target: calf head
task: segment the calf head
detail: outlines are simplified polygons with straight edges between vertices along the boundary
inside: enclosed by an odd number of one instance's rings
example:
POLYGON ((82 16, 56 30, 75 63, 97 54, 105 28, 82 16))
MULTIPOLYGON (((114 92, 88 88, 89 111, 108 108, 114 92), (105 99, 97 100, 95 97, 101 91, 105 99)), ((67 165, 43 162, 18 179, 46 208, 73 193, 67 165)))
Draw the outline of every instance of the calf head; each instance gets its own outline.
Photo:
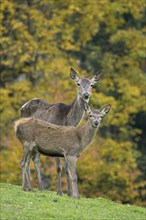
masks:
POLYGON ((87 104, 89 103, 84 102, 84 108, 88 115, 89 115, 92 126, 96 128, 100 123, 105 115, 110 111, 111 105, 109 105, 111 104, 107 105, 100 110, 91 110, 89 105, 87 104))

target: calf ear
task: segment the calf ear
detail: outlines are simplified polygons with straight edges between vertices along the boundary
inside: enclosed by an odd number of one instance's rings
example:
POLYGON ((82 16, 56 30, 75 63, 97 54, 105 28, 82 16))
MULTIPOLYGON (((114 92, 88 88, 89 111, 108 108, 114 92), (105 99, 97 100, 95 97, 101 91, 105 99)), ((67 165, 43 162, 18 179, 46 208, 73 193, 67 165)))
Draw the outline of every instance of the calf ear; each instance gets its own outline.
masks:
POLYGON ((108 113, 110 111, 111 105, 110 104, 104 107, 103 108, 101 111, 102 114, 104 115, 108 113))
POLYGON ((78 75, 74 69, 72 67, 70 70, 70 75, 71 79, 73 79, 76 83, 79 82, 80 79, 78 75))
POLYGON ((101 76, 103 73, 102 69, 101 71, 100 69, 98 72, 94 74, 93 78, 91 80, 92 85, 93 85, 98 81, 100 80, 101 76))

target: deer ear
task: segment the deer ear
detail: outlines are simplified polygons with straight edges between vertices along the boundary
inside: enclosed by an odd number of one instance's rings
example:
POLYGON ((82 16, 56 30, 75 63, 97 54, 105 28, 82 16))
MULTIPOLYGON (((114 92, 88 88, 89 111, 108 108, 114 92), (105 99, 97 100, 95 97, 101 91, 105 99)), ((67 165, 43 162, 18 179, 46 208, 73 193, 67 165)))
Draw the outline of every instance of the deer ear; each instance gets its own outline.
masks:
POLYGON ((110 104, 104 107, 103 108, 101 111, 102 114, 104 115, 108 113, 110 111, 111 105, 110 104))
POLYGON ((91 81, 93 85, 99 80, 100 80, 101 76, 103 73, 103 71, 102 70, 98 71, 98 72, 94 74, 93 79, 92 77, 91 81))
POLYGON ((72 67, 70 70, 70 75, 71 79, 72 79, 76 82, 78 82, 80 79, 78 75, 74 69, 72 67))

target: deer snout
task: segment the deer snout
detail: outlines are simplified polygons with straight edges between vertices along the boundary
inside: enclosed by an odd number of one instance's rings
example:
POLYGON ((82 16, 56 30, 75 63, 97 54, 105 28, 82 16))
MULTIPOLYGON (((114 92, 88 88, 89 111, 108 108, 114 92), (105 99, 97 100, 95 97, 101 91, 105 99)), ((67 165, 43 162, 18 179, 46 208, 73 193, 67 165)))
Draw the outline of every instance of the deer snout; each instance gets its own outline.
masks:
POLYGON ((97 126, 98 126, 99 122, 98 121, 94 121, 94 125, 97 126))
POLYGON ((84 93, 84 98, 87 99, 89 98, 89 93, 84 93))

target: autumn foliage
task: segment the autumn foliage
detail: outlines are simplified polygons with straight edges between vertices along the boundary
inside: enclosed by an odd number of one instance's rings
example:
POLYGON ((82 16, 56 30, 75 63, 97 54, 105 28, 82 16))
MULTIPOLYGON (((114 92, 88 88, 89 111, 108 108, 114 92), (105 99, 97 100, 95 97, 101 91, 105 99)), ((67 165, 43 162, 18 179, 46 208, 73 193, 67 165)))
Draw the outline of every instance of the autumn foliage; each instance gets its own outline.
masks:
MULTIPOLYGON (((145 93, 144 76, 146 67, 144 60, 146 55, 144 45, 145 41, 144 10, 144 0, 122 0, 118 1, 106 0, 102 0, 98 1, 94 0, 70 0, 72 1, 54 0, 2 0, 1 5, 1 73, 0 90, 1 136, 1 181, 10 183, 21 184, 21 171, 19 166, 19 162, 22 154, 22 149, 20 144, 16 139, 13 128, 13 122, 20 117, 20 109, 23 104, 31 98, 38 97, 51 103, 61 102, 70 103, 73 101, 76 94, 76 86, 69 76, 69 71, 71 66, 76 69, 81 77, 87 77, 91 78, 96 71, 103 69, 104 73, 102 78, 94 88, 90 101, 90 105, 96 109, 110 103, 112 106, 111 111, 103 122, 92 145, 82 154, 78 161, 79 188, 83 195, 89 197, 95 197, 99 196, 106 197, 119 202, 144 205, 146 200, 145 193, 145 155, 144 122, 146 115, 144 108, 145 93)), ((41 169, 45 186, 56 191, 56 171, 54 159, 41 156, 41 169)), ((36 185, 36 176, 32 165, 33 184, 36 185)), ((63 178, 63 187, 66 191, 66 180, 64 173, 63 178)))

